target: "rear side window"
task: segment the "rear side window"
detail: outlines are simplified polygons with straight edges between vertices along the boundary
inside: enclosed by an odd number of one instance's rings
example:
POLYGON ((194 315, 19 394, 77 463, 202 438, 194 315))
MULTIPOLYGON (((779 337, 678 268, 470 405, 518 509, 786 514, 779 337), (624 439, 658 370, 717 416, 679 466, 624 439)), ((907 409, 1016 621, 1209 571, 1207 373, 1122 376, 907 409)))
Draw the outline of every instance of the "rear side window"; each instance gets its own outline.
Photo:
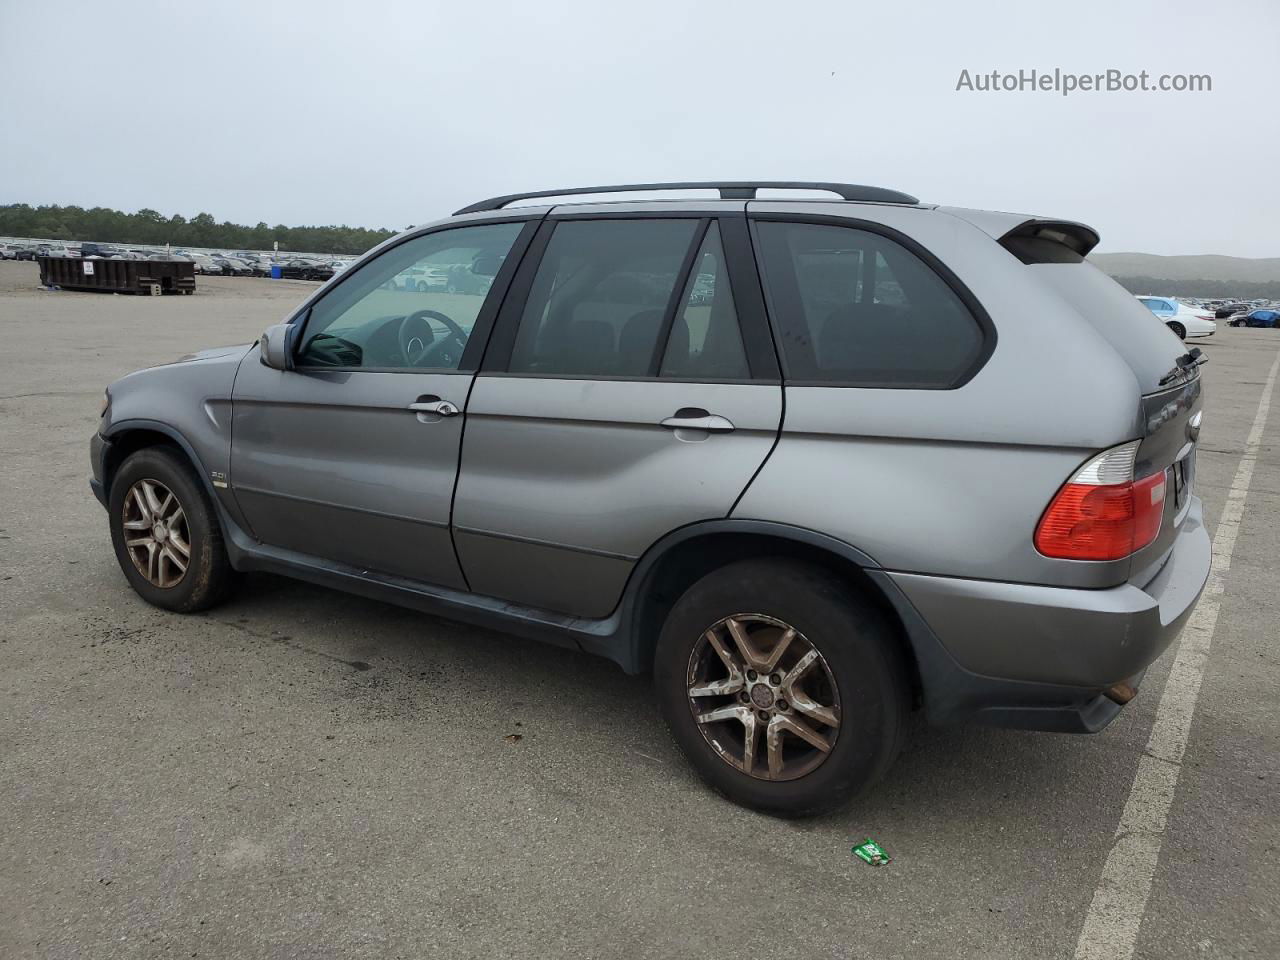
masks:
POLYGON ((689 219, 649 220, 572 220, 557 224, 541 261, 521 317, 508 370, 520 373, 614 377, 641 377, 651 375, 665 317, 700 221, 689 219))
POLYGON ((745 379, 750 376, 732 291, 726 269, 724 252, 717 223, 711 223, 695 260, 670 331, 660 371, 660 376, 704 380, 745 379))
POLYGON ((1175 307, 1168 301, 1160 299, 1148 298, 1139 298, 1142 303, 1155 314, 1171 314, 1176 312, 1175 307))
POLYGON ((974 316, 947 283, 916 255, 889 237, 856 228, 814 224, 764 221, 757 224, 760 261, 772 312, 779 330, 788 380, 872 387, 950 388, 963 379, 984 351, 984 331, 974 316))

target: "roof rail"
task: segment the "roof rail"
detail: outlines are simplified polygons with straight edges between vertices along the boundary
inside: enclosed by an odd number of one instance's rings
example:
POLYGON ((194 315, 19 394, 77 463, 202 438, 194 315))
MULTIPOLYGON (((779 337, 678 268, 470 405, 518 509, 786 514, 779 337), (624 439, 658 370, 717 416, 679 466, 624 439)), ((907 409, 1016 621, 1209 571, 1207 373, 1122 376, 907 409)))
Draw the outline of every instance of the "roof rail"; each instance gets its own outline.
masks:
POLYGON ((749 200, 755 198, 757 189, 798 189, 824 191, 837 194, 842 200, 915 205, 919 202, 917 198, 898 191, 879 187, 829 182, 771 181, 692 181, 686 182, 646 183, 581 187, 510 194, 491 198, 474 203, 456 211, 454 215, 499 210, 517 200, 577 195, 646 191, 711 189, 718 190, 721 199, 749 200))

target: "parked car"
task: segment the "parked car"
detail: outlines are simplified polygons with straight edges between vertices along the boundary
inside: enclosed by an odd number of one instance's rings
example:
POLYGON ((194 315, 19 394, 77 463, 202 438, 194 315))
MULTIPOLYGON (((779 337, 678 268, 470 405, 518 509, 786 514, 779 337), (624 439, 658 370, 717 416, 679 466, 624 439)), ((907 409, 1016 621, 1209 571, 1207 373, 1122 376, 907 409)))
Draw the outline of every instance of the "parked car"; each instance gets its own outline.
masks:
MULTIPOLYGON (((850 202, 752 201, 756 184, 717 184, 729 199, 506 207, 521 194, 481 202, 378 247, 247 346, 211 350, 112 383, 90 449, 93 491, 105 507, 117 560, 130 586, 154 606, 184 613, 209 608, 228 592, 234 570, 264 570, 602 654, 630 672, 652 671, 660 710, 696 771, 731 799, 776 814, 827 811, 873 783, 893 763, 913 708, 936 724, 969 720, 1046 730, 1094 733, 1112 721, 1189 617, 1209 573, 1211 548, 1194 485, 1204 357, 1167 337, 1135 299, 1085 259, 1099 237, 1081 223, 957 208, 942 211, 887 189, 814 183, 850 202), (454 262, 489 280, 482 293, 430 290, 389 299, 385 282, 416 265, 454 262), (695 283, 711 300, 689 304, 695 283)), ((555 196, 689 186, 651 185, 555 191, 555 196)))
POLYGON ((80 257, 87 259, 94 258, 103 259, 122 258, 123 250, 113 245, 93 242, 81 242, 80 247, 80 257))
POLYGON ((154 259, 177 259, 188 260, 194 263, 196 273, 204 275, 222 275, 224 271, 222 264, 213 258, 198 254, 173 254, 169 257, 161 256, 154 259))
POLYGON ((1148 296, 1138 296, 1137 299, 1157 317, 1181 340, 1211 336, 1216 332, 1216 321, 1207 312, 1195 310, 1175 298, 1148 296))
POLYGON ((228 257, 215 257, 214 261, 222 268, 222 272, 226 275, 245 276, 251 276, 253 273, 253 268, 247 263, 236 258, 228 257))
POLYGON ((1272 309, 1261 309, 1234 316, 1229 321, 1229 326, 1239 326, 1272 328, 1280 326, 1280 310, 1272 309))
POLYGON ((445 288, 449 293, 477 295, 486 293, 494 277, 490 274, 476 273, 471 262, 450 265, 445 274, 445 288))
POLYGON ((432 289, 442 289, 446 287, 448 280, 448 269, 424 265, 411 267, 389 280, 388 288, 416 292, 425 292, 432 289))
POLYGON ((326 264, 300 259, 294 259, 281 264, 281 277, 287 279, 319 280, 323 281, 330 279, 333 275, 333 269, 326 264))
POLYGON ((1219 307, 1215 311, 1215 319, 1229 319, 1238 314, 1243 314, 1249 312, 1252 308, 1252 304, 1238 303, 1229 303, 1219 307))

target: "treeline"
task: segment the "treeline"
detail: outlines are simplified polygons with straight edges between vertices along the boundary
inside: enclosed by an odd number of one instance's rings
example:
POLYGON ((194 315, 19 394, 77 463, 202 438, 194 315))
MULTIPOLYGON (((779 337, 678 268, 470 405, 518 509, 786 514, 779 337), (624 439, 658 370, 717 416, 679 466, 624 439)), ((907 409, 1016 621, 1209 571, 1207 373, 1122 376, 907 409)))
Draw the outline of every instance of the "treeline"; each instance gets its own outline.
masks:
POLYGON ((1280 282, 1274 281, 1252 282, 1213 280, 1173 280, 1139 276, 1135 277, 1114 277, 1117 281, 1132 293, 1208 299, 1222 299, 1227 298, 1248 300, 1261 299, 1280 299, 1280 282))
POLYGON ((167 217, 155 210, 143 209, 132 214, 101 207, 87 209, 76 206, 32 206, 25 204, 0 205, 0 236, 150 245, 165 245, 258 250, 271 250, 273 242, 278 242, 280 250, 359 255, 392 235, 396 231, 343 226, 291 227, 260 222, 254 226, 216 221, 211 214, 202 212, 189 220, 178 214, 167 217))

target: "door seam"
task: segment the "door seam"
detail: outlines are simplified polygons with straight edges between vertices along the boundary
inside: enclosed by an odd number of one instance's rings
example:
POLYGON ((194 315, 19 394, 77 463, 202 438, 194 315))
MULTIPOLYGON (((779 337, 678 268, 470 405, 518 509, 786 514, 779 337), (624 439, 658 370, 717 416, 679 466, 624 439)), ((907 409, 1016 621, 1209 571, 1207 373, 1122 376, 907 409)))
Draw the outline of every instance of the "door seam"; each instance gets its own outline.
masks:
POLYGON ((480 374, 478 370, 472 375, 464 403, 458 446, 454 480, 450 500, 447 530, 456 565, 467 592, 474 592, 471 586, 459 553, 455 535, 454 518, 458 488, 460 482, 468 421, 470 399, 480 374))

